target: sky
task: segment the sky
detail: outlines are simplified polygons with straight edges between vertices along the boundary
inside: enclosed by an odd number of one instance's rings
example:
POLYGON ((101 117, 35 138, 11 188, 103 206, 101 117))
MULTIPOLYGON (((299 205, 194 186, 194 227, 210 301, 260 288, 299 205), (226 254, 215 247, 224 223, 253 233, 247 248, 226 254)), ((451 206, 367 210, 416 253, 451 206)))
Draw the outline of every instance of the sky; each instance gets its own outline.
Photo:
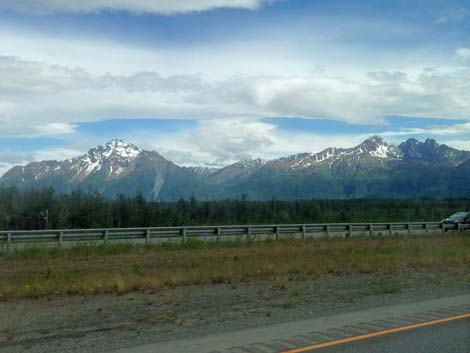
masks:
POLYGON ((143 148, 155 150, 180 165, 222 166, 247 158, 274 158, 302 152, 316 152, 329 146, 350 147, 376 133, 395 145, 408 138, 434 138, 453 147, 470 150, 470 3, 465 0, 183 0, 93 0, 81 1, 59 0, 0 0, 0 175, 14 165, 47 159, 66 159, 78 155, 113 138, 122 138, 143 148))

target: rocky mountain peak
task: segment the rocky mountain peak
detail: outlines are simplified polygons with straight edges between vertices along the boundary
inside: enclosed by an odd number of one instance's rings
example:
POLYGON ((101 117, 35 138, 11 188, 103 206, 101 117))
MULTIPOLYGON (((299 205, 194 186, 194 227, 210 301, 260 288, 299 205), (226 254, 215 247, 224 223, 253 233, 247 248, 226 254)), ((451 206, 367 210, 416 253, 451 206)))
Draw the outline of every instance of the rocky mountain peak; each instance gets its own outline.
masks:
POLYGON ((379 158, 398 158, 399 154, 397 148, 394 146, 389 144, 384 140, 380 137, 375 135, 367 139, 355 148, 355 150, 361 152, 361 153, 366 152, 370 154, 371 156, 379 158))
POLYGON ((362 142, 362 145, 387 145, 387 144, 384 139, 377 135, 373 135, 362 142))
POLYGON ((74 175, 72 180, 82 180, 93 173, 100 172, 105 174, 107 178, 119 177, 132 171, 135 160, 141 155, 142 151, 140 148, 133 144, 120 139, 113 139, 103 145, 98 146, 89 150, 86 154, 68 161, 69 166, 67 168, 73 170, 74 175))
POLYGON ((95 149, 91 150, 100 153, 104 158, 117 157, 125 159, 133 159, 137 157, 142 151, 140 148, 133 144, 120 139, 113 139, 105 144, 104 146, 100 146, 95 149))
POLYGON ((448 163, 454 165, 458 165, 469 158, 468 152, 458 150, 443 144, 441 146, 435 139, 426 139, 423 143, 413 138, 412 137, 399 145, 399 148, 406 159, 423 160, 436 163, 448 163))

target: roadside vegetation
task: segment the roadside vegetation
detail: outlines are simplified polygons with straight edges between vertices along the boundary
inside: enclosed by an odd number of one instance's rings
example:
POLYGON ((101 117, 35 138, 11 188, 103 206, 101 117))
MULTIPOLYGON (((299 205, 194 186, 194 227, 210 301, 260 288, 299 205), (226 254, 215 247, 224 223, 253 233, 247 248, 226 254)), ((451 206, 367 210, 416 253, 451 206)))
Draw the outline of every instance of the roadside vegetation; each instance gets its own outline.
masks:
POLYGON ((77 245, 66 249, 50 248, 30 248, 18 250, 11 254, 0 253, 0 300, 9 300, 30 297, 34 298, 61 295, 92 295, 104 293, 121 294, 133 292, 155 293, 163 289, 189 285, 226 284, 235 287, 242 282, 268 280, 274 288, 287 288, 289 281, 311 281, 323 275, 345 276, 356 273, 368 273, 390 275, 398 275, 407 271, 428 271, 432 273, 448 273, 465 281, 470 281, 470 238, 467 234, 401 237, 303 240, 291 240, 256 242, 235 242, 216 244, 191 241, 184 245, 173 244, 144 246, 119 243, 104 245, 77 245))

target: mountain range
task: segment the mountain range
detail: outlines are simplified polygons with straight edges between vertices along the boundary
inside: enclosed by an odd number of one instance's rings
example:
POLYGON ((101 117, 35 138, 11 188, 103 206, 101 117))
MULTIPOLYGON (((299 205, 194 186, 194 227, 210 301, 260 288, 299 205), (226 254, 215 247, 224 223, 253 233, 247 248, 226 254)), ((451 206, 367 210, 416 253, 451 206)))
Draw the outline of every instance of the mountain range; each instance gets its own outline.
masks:
POLYGON ((131 143, 116 139, 90 150, 84 155, 63 161, 43 161, 13 167, 0 178, 0 186, 23 189, 53 186, 58 193, 67 193, 75 189, 98 191, 106 196, 114 197, 119 194, 134 195, 140 193, 150 199, 171 201, 192 196, 205 200, 237 198, 244 194, 251 199, 267 200, 272 198, 283 199, 340 198, 405 198, 428 197, 461 197, 470 196, 470 152, 455 149, 428 139, 423 142, 411 138, 397 146, 390 145, 377 135, 352 148, 339 148, 331 147, 317 153, 303 153, 271 160, 254 159, 241 161, 223 168, 182 167, 166 159, 157 152, 143 150, 131 143))

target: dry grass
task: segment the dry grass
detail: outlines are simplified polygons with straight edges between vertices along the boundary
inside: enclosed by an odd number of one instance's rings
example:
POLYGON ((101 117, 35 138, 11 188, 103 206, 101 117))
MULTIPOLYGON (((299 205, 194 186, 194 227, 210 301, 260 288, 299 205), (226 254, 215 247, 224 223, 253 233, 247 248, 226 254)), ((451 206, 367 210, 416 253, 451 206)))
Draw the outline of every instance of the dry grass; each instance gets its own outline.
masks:
POLYGON ((236 287, 238 282, 260 279, 271 279, 274 287, 285 288, 290 279, 311 279, 328 272, 340 276, 354 272, 371 273, 397 273, 406 269, 424 269, 439 272, 470 266, 470 237, 463 235, 442 236, 400 237, 368 239, 339 239, 270 241, 266 242, 229 244, 204 244, 192 242, 186 246, 146 247, 121 244, 93 247, 79 246, 63 250, 32 249, 20 251, 12 255, 0 255, 0 299, 6 300, 18 298, 74 294, 85 295, 103 293, 121 294, 136 291, 155 292, 167 287, 213 283, 226 283, 236 287))

